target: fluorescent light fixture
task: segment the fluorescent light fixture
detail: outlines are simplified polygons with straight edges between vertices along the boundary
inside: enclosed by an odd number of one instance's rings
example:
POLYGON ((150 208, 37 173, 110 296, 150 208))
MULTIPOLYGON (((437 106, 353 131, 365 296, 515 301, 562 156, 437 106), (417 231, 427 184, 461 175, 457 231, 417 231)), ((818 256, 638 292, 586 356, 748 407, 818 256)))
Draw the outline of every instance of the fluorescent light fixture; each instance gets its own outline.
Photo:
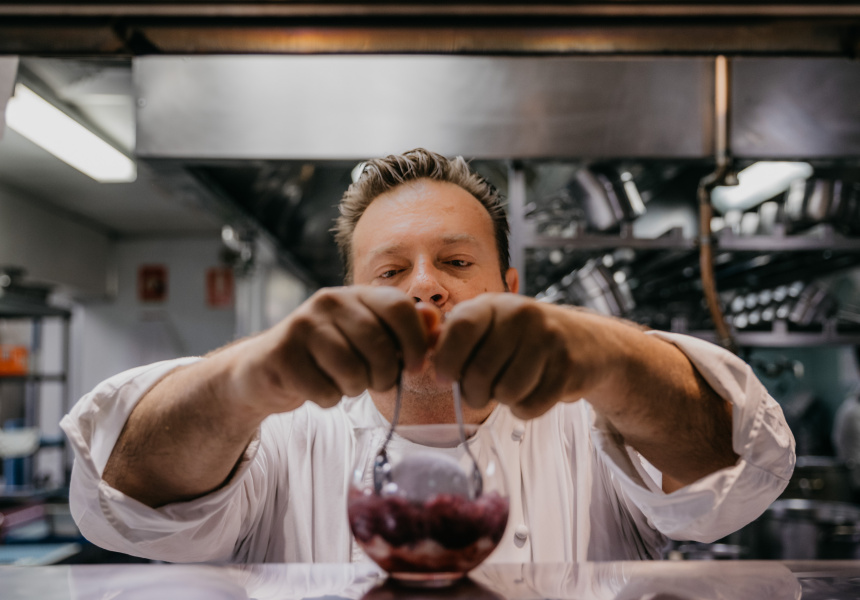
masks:
POLYGON ((8 103, 6 113, 7 126, 68 164, 97 181, 104 183, 113 182, 130 182, 135 180, 137 175, 135 162, 76 121, 20 83, 15 86, 15 93, 8 103))
POLYGON ((812 175, 813 169, 810 164, 803 162, 755 162, 738 174, 739 186, 720 186, 713 189, 712 196, 712 202, 715 208, 722 213, 732 210, 746 211, 769 199, 787 190, 792 182, 799 179, 807 179, 812 175))

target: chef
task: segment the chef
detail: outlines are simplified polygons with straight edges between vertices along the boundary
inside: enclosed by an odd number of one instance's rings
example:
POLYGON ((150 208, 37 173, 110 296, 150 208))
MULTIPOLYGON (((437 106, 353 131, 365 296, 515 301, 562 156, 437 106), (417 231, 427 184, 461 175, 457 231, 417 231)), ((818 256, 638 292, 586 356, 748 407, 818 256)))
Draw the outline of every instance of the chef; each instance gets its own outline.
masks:
POLYGON ((541 303, 518 294, 519 275, 509 264, 506 216, 498 194, 460 158, 450 159, 422 149, 370 161, 344 195, 335 231, 346 269, 347 287, 320 290, 275 327, 202 357, 160 362, 115 375, 80 400, 62 423, 75 451, 70 500, 74 519, 88 540, 115 551, 166 561, 345 562, 363 559, 350 534, 345 511, 348 475, 358 427, 386 426, 393 417, 396 382, 402 369, 402 423, 454 423, 451 382, 461 382, 467 421, 493 430, 502 443, 511 494, 509 527, 490 560, 503 562, 656 559, 669 538, 715 541, 759 516, 785 487, 794 467, 794 442, 779 407, 741 359, 709 343, 680 335, 643 330, 629 323, 574 308, 541 303), (427 327, 433 310, 445 315, 439 327, 427 327))

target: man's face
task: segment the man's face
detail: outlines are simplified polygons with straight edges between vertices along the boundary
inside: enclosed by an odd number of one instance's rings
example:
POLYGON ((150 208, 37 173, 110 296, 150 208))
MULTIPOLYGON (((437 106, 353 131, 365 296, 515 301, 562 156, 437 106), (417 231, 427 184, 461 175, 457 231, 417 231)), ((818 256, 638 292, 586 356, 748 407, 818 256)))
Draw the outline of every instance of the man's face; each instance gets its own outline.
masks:
MULTIPOLYGON (((518 292, 518 279, 515 269, 509 269, 503 283, 492 220, 489 214, 476 198, 455 184, 422 179, 393 189, 373 200, 357 223, 353 237, 353 280, 355 284, 395 286, 415 299, 433 304, 445 313, 458 303, 486 292, 504 292, 506 282, 509 291, 518 292)), ((404 389, 412 394, 432 393, 438 386, 429 364, 422 374, 404 376, 404 389)))
MULTIPOLYGON (((353 280, 357 284, 394 286, 416 299, 436 305, 444 313, 460 302, 486 292, 506 292, 502 279, 492 220, 486 209, 468 192, 454 184, 423 179, 396 188, 376 198, 368 207, 357 223, 353 237, 353 280)), ((517 291, 516 273, 512 268, 506 276, 509 289, 517 291)))

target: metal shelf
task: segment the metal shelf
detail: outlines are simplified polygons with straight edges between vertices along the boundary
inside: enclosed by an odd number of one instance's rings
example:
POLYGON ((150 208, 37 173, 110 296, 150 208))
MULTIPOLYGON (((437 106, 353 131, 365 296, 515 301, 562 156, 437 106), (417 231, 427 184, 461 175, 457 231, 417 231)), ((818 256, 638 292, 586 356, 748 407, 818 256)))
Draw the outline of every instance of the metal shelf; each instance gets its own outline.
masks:
POLYGON ((5 382, 57 382, 66 383, 66 375, 61 373, 57 374, 34 374, 12 375, 0 375, 0 383, 5 382))
POLYGON ((715 237, 715 248, 722 250, 753 251, 801 251, 830 250, 851 251, 860 252, 860 238, 845 236, 837 232, 829 225, 821 225, 803 234, 786 234, 784 228, 780 228, 770 235, 741 236, 728 231, 721 232, 715 237))
MULTIPOLYGON (((544 236, 531 232, 525 233, 523 241, 523 248, 560 248, 589 251, 596 250, 612 250, 618 248, 626 248, 648 250, 695 250, 698 246, 697 239, 685 238, 680 228, 674 228, 659 238, 640 238, 633 236, 632 227, 628 225, 616 234, 601 234, 588 232, 581 228, 576 228, 570 236, 544 236)), ((770 252, 832 250, 860 252, 860 237, 849 237, 836 232, 830 225, 820 225, 815 228, 801 234, 786 234, 783 228, 779 228, 771 235, 742 236, 726 230, 714 235, 714 247, 718 250, 770 252)))
POLYGON ((684 250, 695 250, 697 246, 697 240, 684 237, 681 228, 673 228, 663 236, 651 239, 634 237, 632 227, 626 226, 618 234, 602 234, 587 232, 582 229, 576 229, 573 236, 544 236, 532 233, 525 235, 523 246, 527 248, 560 248, 584 250, 612 250, 618 248, 627 248, 649 250, 677 249, 684 250))
MULTIPOLYGON (((854 332, 839 332, 836 320, 826 321, 820 331, 794 331, 789 328, 789 322, 782 320, 776 320, 771 330, 742 330, 733 332, 737 344, 742 347, 804 347, 850 345, 860 345, 860 331, 854 332)), ((717 342, 716 333, 712 331, 679 331, 708 341, 717 342)))

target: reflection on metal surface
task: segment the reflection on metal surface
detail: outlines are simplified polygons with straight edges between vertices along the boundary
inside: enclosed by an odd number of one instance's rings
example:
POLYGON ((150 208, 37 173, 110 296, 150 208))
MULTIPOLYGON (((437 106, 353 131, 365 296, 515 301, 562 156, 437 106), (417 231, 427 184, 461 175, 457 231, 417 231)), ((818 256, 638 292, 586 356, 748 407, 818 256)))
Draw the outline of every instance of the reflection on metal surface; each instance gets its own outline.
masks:
POLYGON ((0 53, 118 54, 183 53, 327 53, 430 52, 453 53, 630 53, 769 54, 782 53, 841 56, 851 56, 857 51, 857 29, 860 7, 850 2, 640 2, 430 2, 233 2, 0 2, 0 53))
MULTIPOLYGON (((860 575, 860 563, 801 563, 796 567, 775 562, 662 562, 645 561, 624 563, 532 564, 507 564, 485 565, 472 572, 468 581, 448 590, 419 590, 382 584, 384 576, 375 566, 368 564, 323 565, 295 564, 272 564, 236 566, 175 565, 102 565, 20 569, 0 568, 0 578, 4 583, 4 600, 38 597, 42 600, 98 600, 104 598, 130 599, 158 597, 192 599, 201 598, 275 600, 329 597, 356 599, 469 597, 517 600, 556 598, 561 600, 600 599, 628 600, 657 597, 709 600, 793 600, 801 597, 801 588, 832 586, 836 581, 849 582, 860 575)), ((852 595, 833 594, 827 597, 838 600, 856 597, 856 585, 852 595)))
POLYGON ((87 17, 110 16, 184 17, 194 16, 217 17, 404 16, 599 16, 607 17, 754 16, 797 17, 852 16, 860 14, 860 7, 851 3, 837 2, 748 2, 743 4, 720 2, 604 2, 597 1, 576 3, 537 2, 484 2, 444 3, 437 2, 389 3, 348 1, 334 2, 238 2, 229 0, 203 3, 175 2, 100 2, 36 3, 0 2, 0 14, 12 16, 67 16, 87 17))
POLYGON ((147 57, 134 60, 135 80, 139 90, 137 154, 150 157, 251 159, 256 158, 361 159, 422 146, 444 154, 485 158, 583 156, 640 156, 703 157, 709 149, 707 118, 710 108, 712 62, 705 59, 660 59, 505 58, 413 56, 344 57, 147 57))
POLYGON ((731 149, 734 156, 772 158, 816 158, 860 156, 860 105, 850 90, 860 89, 860 65, 855 61, 836 59, 803 59, 797 58, 765 59, 739 58, 734 63, 734 92, 732 100, 731 149))

